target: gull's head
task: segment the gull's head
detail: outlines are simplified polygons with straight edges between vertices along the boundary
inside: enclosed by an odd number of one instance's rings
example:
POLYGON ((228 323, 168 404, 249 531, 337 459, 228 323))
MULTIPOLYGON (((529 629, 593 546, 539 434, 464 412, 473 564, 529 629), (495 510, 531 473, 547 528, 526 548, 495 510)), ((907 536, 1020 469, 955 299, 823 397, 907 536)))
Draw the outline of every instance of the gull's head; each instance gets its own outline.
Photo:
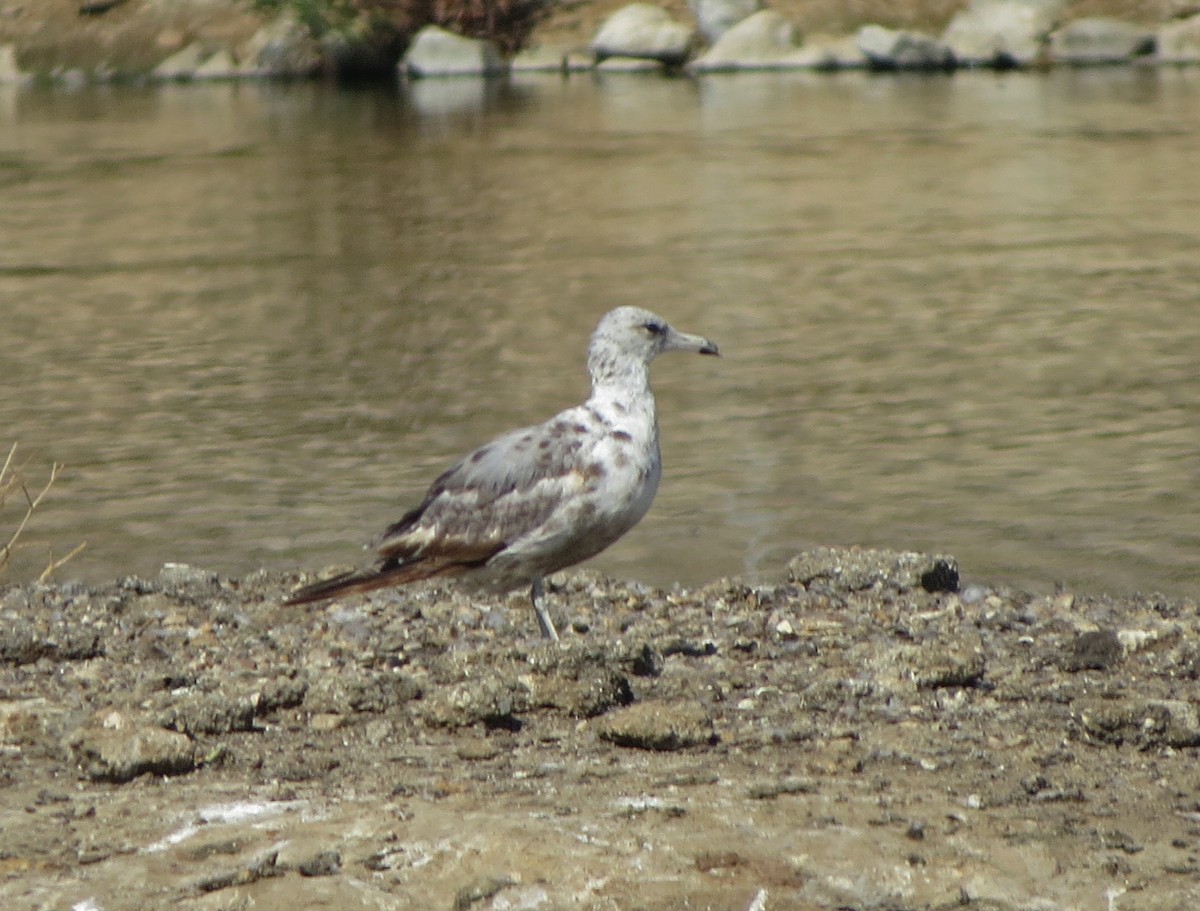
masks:
POLYGON ((671 351, 687 351, 714 356, 719 355, 718 346, 707 338, 677 331, 661 317, 645 309, 625 305, 611 311, 601 318, 592 336, 589 351, 589 365, 615 367, 614 361, 635 361, 645 365, 659 354, 671 351))

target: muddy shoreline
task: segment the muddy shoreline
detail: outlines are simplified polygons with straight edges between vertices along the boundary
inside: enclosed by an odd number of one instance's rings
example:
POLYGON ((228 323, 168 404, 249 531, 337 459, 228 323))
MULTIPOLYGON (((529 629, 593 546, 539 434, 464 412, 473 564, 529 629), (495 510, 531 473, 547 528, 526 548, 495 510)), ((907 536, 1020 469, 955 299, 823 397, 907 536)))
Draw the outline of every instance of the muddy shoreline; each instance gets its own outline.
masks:
POLYGON ((0 810, 0 902, 5 908, 330 907, 406 908, 1039 909, 1185 909, 1200 900, 1199 615, 1197 604, 1150 596, 1112 599, 1065 591, 1048 597, 958 583, 952 559, 831 549, 799 556, 776 585, 721 580, 697 590, 660 591, 582 571, 557 578, 550 606, 564 643, 544 645, 524 599, 471 600, 448 588, 418 587, 304 609, 280 607, 298 576, 264 572, 239 580, 176 564, 154 579, 127 578, 107 585, 10 585, 0 590, 0 810))

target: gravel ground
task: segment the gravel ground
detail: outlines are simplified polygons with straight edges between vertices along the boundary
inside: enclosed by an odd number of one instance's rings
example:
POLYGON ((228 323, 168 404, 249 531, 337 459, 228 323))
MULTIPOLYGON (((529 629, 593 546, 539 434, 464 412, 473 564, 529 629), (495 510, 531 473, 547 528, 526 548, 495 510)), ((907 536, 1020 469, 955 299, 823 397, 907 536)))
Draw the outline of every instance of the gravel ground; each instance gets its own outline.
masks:
POLYGON ((565 637, 560 647, 542 643, 525 599, 471 600, 447 588, 420 586, 308 608, 284 608, 279 599, 301 579, 264 572, 238 581, 183 565, 102 586, 9 586, 0 595, 0 907, 99 910, 168 908, 639 909, 1193 909, 1200 906, 1199 617, 1197 605, 1150 597, 1115 600, 1064 592, 1048 597, 959 585, 952 558, 829 549, 798 556, 779 585, 755 586, 725 579, 694 591, 658 591, 580 571, 556 578, 551 609, 565 637))

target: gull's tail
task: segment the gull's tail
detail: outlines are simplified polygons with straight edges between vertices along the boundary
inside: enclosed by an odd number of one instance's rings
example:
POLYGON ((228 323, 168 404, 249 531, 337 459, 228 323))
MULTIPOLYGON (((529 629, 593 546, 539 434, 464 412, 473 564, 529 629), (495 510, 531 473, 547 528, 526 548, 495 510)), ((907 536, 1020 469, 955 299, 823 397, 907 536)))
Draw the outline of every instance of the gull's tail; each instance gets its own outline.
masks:
POLYGON ((390 568, 351 571, 305 586, 292 593, 283 603, 288 606, 317 602, 339 596, 363 593, 415 581, 433 576, 447 574, 420 563, 390 568))
POLYGON ((482 565, 503 546, 493 545, 473 553, 460 549, 443 554, 435 554, 401 563, 397 558, 389 558, 377 568, 350 571, 303 587, 292 593, 283 603, 288 606, 317 602, 339 596, 363 593, 432 578, 454 576, 482 565))
POLYGON ((340 595, 374 592, 378 588, 388 588, 439 576, 451 576, 459 573, 467 567, 429 561, 386 566, 376 569, 356 569, 295 590, 282 604, 310 604, 340 595))

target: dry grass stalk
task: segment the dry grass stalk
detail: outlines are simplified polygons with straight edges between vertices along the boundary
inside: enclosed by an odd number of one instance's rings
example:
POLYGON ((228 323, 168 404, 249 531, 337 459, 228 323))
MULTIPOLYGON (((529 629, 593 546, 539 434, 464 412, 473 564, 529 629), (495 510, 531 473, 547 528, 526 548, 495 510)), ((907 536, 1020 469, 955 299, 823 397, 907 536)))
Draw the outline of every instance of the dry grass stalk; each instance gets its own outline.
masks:
MULTIPOLYGON (((0 510, 4 507, 10 495, 19 490, 25 501, 24 512, 5 544, 0 549, 0 574, 5 571, 26 527, 55 482, 63 466, 58 463, 52 463, 49 478, 35 496, 31 495, 23 480, 23 470, 26 464, 14 465, 18 446, 14 442, 0 470, 0 510)), ((55 559, 51 550, 48 564, 39 577, 38 582, 45 582, 60 567, 87 547, 84 541, 60 559, 55 559)))

